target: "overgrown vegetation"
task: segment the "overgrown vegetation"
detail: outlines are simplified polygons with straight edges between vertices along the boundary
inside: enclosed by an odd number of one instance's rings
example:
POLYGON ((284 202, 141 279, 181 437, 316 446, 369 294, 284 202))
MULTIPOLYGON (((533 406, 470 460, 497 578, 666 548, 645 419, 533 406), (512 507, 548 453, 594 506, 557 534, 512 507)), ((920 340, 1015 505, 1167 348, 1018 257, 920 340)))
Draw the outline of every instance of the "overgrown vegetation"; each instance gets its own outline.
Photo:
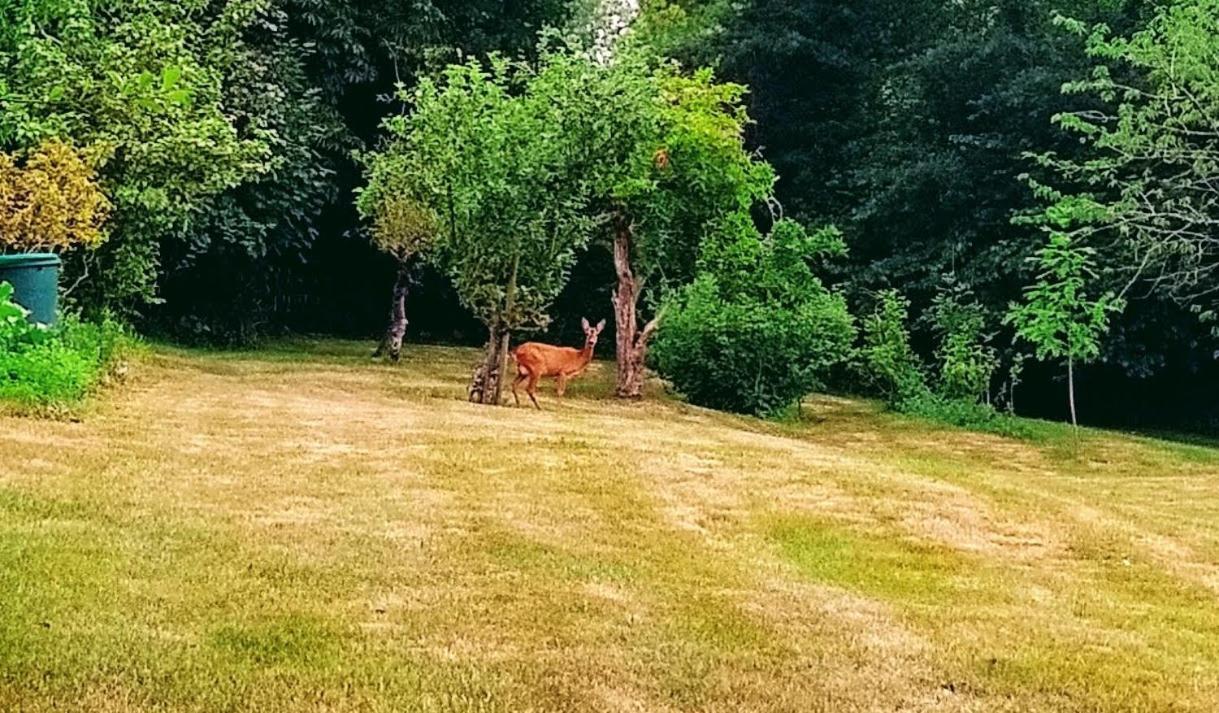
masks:
MULTIPOLYGON (((895 287, 911 300, 915 345, 927 360, 937 340, 924 316, 948 275, 995 317, 1020 298, 1031 277, 1025 262, 1045 244, 1045 237, 1013 214, 1039 214, 1062 198, 1089 197, 1104 210, 1075 225, 1081 244, 1098 249, 1096 295, 1111 291, 1129 299, 1126 310, 1113 316, 1097 362, 1076 375, 1096 393, 1084 416, 1087 420, 1134 423, 1161 418, 1206 429, 1219 402, 1219 363, 1208 317, 1213 301, 1202 293, 1215 258, 1206 227, 1214 219, 1206 177, 1213 175, 1216 11, 1213 0, 1096 3, 1073 0, 904 1, 748 0, 681 5, 679 31, 667 34, 659 43, 694 62, 715 62, 720 75, 749 86, 752 137, 781 176, 776 193, 789 213, 811 224, 832 223, 841 227, 851 250, 841 274, 853 307, 866 312, 873 292, 895 287), (1028 174, 1033 191, 1017 178, 1028 174)), ((1015 399, 1025 413, 1068 418, 1060 371, 1028 364, 1015 399)), ((1013 363, 1010 328, 993 326, 1005 367, 1013 363)))
POLYGON ((26 311, 12 300, 12 285, 0 281, 0 412, 61 413, 76 407, 94 389, 120 370, 130 350, 131 338, 121 326, 112 320, 84 322, 71 318, 52 328, 31 324, 26 319, 26 311))
POLYGON ((1039 437, 1040 431, 1025 421, 996 409, 991 396, 998 362, 996 352, 989 344, 990 336, 985 309, 954 288, 936 296, 930 318, 932 330, 938 337, 935 369, 925 365, 911 345, 909 326, 909 300, 893 290, 878 292, 872 313, 864 317, 862 345, 859 351, 859 367, 865 380, 882 395, 889 406, 899 412, 955 426, 1019 437, 1039 437))

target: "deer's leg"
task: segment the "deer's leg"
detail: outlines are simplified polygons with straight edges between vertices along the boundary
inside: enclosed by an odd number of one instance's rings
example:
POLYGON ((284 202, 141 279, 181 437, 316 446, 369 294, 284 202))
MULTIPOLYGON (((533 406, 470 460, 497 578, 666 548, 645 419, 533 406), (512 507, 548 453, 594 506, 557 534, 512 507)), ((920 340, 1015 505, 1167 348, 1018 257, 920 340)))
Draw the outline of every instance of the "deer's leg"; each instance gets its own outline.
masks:
POLYGON ((518 390, 519 385, 529 378, 528 372, 522 369, 518 368, 518 373, 512 385, 512 389, 515 405, 519 407, 520 405, 518 390))
POLYGON ((564 396, 569 376, 565 374, 561 373, 557 376, 557 385, 556 390, 557 396, 561 397, 564 396))
POLYGON ((538 410, 541 410, 536 397, 537 388, 540 376, 534 374, 530 374, 527 386, 526 387, 527 393, 533 403, 538 410))

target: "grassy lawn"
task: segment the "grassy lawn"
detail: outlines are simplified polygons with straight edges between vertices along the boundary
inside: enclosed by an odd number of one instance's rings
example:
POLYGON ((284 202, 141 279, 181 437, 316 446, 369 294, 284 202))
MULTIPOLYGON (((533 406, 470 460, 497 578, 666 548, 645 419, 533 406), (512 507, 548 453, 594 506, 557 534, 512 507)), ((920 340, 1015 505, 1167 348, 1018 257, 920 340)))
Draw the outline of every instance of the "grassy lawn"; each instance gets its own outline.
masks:
POLYGON ((1027 442, 943 429, 880 413, 871 404, 824 398, 810 400, 803 423, 770 424, 703 411, 660 398, 633 405, 608 399, 611 365, 595 365, 561 403, 545 388, 542 411, 476 407, 463 401, 473 351, 411 346, 399 367, 368 363, 367 344, 295 341, 261 352, 217 354, 157 348, 136 367, 129 387, 103 396, 77 423, 0 417, 0 711, 1219 711, 1219 450, 1114 434, 1086 433, 1077 458, 1063 436, 1027 442))

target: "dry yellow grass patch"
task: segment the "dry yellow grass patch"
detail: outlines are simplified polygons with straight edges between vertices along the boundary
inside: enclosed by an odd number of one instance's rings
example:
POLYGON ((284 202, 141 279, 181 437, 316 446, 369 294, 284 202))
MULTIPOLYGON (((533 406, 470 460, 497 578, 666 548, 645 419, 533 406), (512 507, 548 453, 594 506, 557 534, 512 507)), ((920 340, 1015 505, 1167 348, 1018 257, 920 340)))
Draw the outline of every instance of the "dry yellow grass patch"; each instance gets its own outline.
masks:
POLYGON ((264 352, 231 354, 154 350, 126 390, 107 395, 78 423, 0 418, 0 710, 163 711, 1211 711, 1219 709, 1219 458, 1209 451, 1114 435, 1089 434, 1077 459, 1055 440, 1037 444, 932 428, 847 399, 810 400, 810 423, 771 424, 689 408, 660 396, 639 405, 607 399, 610 369, 595 368, 560 401, 544 387, 542 412, 472 406, 462 399, 473 352, 415 346, 398 367, 368 363, 359 344, 294 342, 264 352))

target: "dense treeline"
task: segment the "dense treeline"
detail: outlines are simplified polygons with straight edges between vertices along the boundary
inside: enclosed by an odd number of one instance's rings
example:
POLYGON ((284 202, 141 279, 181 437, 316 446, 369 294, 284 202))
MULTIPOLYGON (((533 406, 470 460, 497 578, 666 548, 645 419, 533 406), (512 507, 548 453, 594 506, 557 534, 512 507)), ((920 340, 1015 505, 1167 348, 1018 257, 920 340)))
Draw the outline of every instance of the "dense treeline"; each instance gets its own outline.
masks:
MULTIPOLYGON (((555 339, 578 339, 580 317, 609 317, 625 287, 615 246, 628 239, 649 290, 632 296, 631 330, 643 331, 664 308, 675 310, 657 359, 699 350, 722 357, 725 334, 749 331, 772 347, 776 360, 811 359, 811 336, 757 329, 767 315, 782 320, 824 301, 820 281, 785 253, 750 252, 783 240, 820 255, 800 226, 838 226, 846 254, 815 265, 862 323, 908 302, 909 365, 956 349, 986 356, 966 382, 984 382, 969 398, 1065 417, 1060 358, 1029 360, 1030 353, 1087 355, 1092 364, 1071 371, 1085 394, 1083 421, 1213 426, 1219 386, 1212 321, 1216 277, 1211 194, 1218 10, 1214 1, 1085 0, 769 0, 629 3, 547 0, 516 2, 280 0, 29 0, 0 7, 0 152, 17 157, 67 150, 108 201, 100 248, 66 252, 69 300, 89 314, 116 314, 176 339, 233 345, 287 329, 370 337, 383 333, 392 295, 410 294, 411 337, 483 343, 520 328, 547 329, 555 339), (652 74, 672 56, 684 66, 674 77, 706 65, 706 92, 728 91, 716 109, 670 117, 616 110, 606 127, 613 135, 639 134, 597 154, 582 140, 534 166, 491 164, 432 145, 426 167, 477 185, 481 169, 540 176, 534 190, 566 171, 565 189, 587 179, 594 161, 604 184, 571 189, 570 219, 513 223, 533 232, 588 219, 555 272, 548 275, 533 317, 488 308, 468 279, 496 282, 449 257, 411 261, 376 237, 377 208, 354 206, 372 150, 387 146, 383 121, 419 108, 422 77, 441 82, 451 62, 476 70, 490 51, 525 61, 505 92, 541 71, 537 92, 570 103, 627 91, 670 93, 652 74), (1045 262, 1048 232, 1059 234, 1063 261, 1077 263, 1083 306, 1102 305, 1109 314, 1095 336, 1098 349, 1043 349, 1047 321, 1033 313, 1052 303, 1024 290, 1053 271, 1045 262), (703 171, 656 153, 681 137, 697 115, 710 122, 738 116, 724 153, 703 171), (592 46, 592 63, 563 80, 605 89, 571 97, 546 83, 538 36, 547 28, 574 46, 592 46), (708 183, 755 148, 779 178, 759 185, 708 183), (803 297, 762 288, 730 289, 734 275, 752 271, 815 286, 803 297), (607 74, 593 68, 617 52, 648 72, 607 74), (613 219, 640 232, 615 240, 613 219), (954 328, 967 313, 972 346, 954 328)), ((847 390, 885 390, 861 355, 848 364, 774 377, 796 390, 826 381, 847 390)), ((541 109, 504 104, 503 127, 546 121, 541 109)), ((393 218, 424 216, 426 226, 455 226, 397 202, 393 218)), ((521 206, 546 203, 536 191, 510 193, 521 206)), ((503 264, 547 258, 520 251, 503 264)), ((521 154, 541 161, 553 142, 521 154)), ((481 206, 490 227, 503 206, 481 206)), ((772 398, 752 394, 748 410, 772 398)), ((588 123, 606 118, 590 105, 588 123)))
MULTIPOLYGON (((834 222, 844 230, 851 251, 842 278, 854 305, 865 310, 877 290, 896 287, 913 301, 912 313, 922 314, 945 288, 966 288, 989 310, 993 324, 1032 277, 1029 259, 1044 242, 1042 233, 1012 218, 1044 210, 1045 201, 1025 178, 1054 185, 1057 173, 1033 157, 1053 154, 1057 159, 1087 161, 1101 154, 1053 119, 1063 113, 1111 110, 1121 95, 1063 90, 1063 85, 1091 78, 1095 67, 1121 57, 1086 41, 1093 28, 1102 25, 1119 38, 1141 31, 1156 16, 1156 3, 1003 0, 904 2, 873 0, 848 3, 775 0, 755 0, 736 7, 702 6, 701 23, 722 29, 680 34, 673 43, 693 62, 715 62, 725 76, 751 86, 754 139, 782 177, 777 191, 786 208, 798 216, 834 222)), ((1101 269, 1132 298, 1103 343, 1103 359, 1083 373, 1092 407, 1084 412, 1091 422, 1210 422, 1219 386, 1213 333, 1197 313, 1210 307, 1148 281, 1127 285, 1127 267, 1139 259, 1129 250, 1106 253, 1101 269)), ((1061 417, 1066 410, 1053 383, 1059 374, 1030 364, 1023 376, 1021 409, 1061 417)), ((1177 4, 1212 7, 1185 19, 1213 38, 1216 28, 1212 2, 1177 4)), ((1118 60, 1113 72, 1138 84, 1147 68, 1118 60)), ((1006 366, 1019 354, 1006 331, 995 336, 1006 366)), ((1194 45, 1195 55, 1214 72, 1214 50, 1194 45)), ((929 322, 917 327, 924 351, 931 351, 929 322)), ((1057 184, 1069 189, 1080 184, 1077 174, 1057 184)), ((1200 278, 1219 287, 1219 279, 1208 273, 1200 278)))
MULTIPOLYGON (((359 177, 351 153, 374 140, 381 117, 394 109, 386 100, 397 83, 412 83, 421 71, 469 53, 530 50, 543 23, 561 22, 566 8, 558 1, 517 2, 507 11, 496 2, 385 3, 320 0, 123 0, 101 3, 88 0, 32 0, 0 7, 0 146, 9 151, 31 150, 50 137, 69 139, 101 167, 101 182, 115 203, 109 241, 96 252, 80 253, 69 269, 69 283, 86 274, 75 297, 90 310, 105 309, 142 317, 147 326, 185 338, 221 342, 245 341, 270 328, 287 303, 307 297, 317 277, 307 264, 364 247, 358 241, 344 239, 358 228, 350 197, 359 177)), ((368 260, 346 263, 342 283, 369 267, 368 260)))

